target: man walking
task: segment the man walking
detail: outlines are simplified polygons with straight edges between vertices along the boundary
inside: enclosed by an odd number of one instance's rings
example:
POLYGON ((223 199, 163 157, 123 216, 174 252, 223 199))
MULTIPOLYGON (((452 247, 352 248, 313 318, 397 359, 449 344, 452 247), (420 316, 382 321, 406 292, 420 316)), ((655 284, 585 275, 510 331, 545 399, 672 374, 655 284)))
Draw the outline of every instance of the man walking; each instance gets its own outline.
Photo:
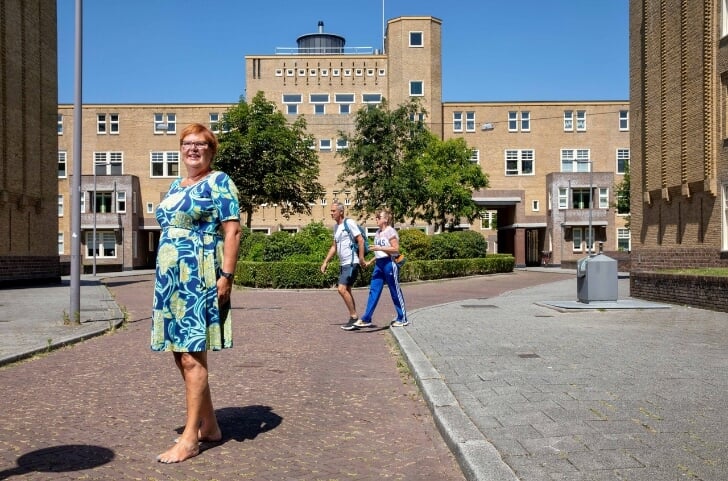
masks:
POLYGON ((332 218, 335 222, 333 242, 320 269, 323 274, 326 270, 329 262, 335 254, 339 257, 340 267, 337 289, 349 312, 349 317, 345 325, 341 326, 343 330, 356 330, 355 324, 358 319, 354 298, 352 294, 352 287, 358 276, 360 266, 365 265, 364 254, 364 245, 363 234, 353 220, 344 218, 344 205, 337 201, 332 204, 330 212, 332 218), (355 255, 352 242, 357 244, 358 248, 355 255))

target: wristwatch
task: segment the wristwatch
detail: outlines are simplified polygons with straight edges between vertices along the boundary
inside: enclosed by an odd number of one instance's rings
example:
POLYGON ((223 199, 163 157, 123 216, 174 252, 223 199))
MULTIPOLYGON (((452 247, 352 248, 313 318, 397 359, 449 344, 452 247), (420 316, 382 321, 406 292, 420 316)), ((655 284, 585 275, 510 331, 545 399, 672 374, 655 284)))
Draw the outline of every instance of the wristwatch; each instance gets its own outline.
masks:
POLYGON ((228 279, 232 280, 234 276, 232 273, 229 273, 224 271, 220 271, 220 275, 225 278, 228 279))

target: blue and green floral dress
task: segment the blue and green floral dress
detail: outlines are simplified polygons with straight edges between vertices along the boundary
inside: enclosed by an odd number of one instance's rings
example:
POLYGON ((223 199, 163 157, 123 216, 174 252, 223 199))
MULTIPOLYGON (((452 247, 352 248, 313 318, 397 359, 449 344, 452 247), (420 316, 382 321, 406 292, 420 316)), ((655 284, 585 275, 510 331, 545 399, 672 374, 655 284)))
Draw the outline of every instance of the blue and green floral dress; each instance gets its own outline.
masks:
POLYGON ((238 190, 229 176, 221 172, 214 172, 190 187, 181 187, 181 178, 174 181, 165 197, 156 209, 156 217, 161 227, 161 233, 157 259, 151 335, 151 350, 158 351, 193 352, 224 349, 232 347, 231 305, 219 306, 216 285, 223 259, 223 238, 222 221, 239 220, 238 190))

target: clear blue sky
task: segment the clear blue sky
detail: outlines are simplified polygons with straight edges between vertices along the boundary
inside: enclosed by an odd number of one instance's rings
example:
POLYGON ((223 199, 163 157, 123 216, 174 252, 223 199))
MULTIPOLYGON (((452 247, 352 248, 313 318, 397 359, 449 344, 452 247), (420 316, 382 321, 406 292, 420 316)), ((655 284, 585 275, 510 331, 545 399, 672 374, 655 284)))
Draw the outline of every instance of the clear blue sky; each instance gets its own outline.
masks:
MULTIPOLYGON (((317 31, 317 21, 324 20, 326 32, 345 36, 347 47, 364 46, 382 48, 382 0, 264 0, 260 1, 220 0, 209 2, 186 0, 84 0, 83 103, 235 103, 245 92, 245 55, 274 53, 276 47, 295 47, 297 36, 317 31)), ((629 96, 628 47, 628 0, 458 0, 384 0, 384 19, 410 15, 431 15, 442 19, 443 67, 443 99, 447 101, 606 100, 627 100, 629 96)), ((74 103, 74 56, 75 0, 58 0, 59 103, 74 103)))

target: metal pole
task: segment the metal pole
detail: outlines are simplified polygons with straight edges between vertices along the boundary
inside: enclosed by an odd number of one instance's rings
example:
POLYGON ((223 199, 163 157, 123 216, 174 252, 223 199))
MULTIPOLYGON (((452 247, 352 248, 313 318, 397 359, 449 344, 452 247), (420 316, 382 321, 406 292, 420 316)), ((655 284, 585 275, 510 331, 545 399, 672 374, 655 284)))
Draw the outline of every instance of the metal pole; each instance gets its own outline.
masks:
POLYGON ((73 172, 71 192, 72 196, 71 217, 71 249, 70 310, 69 315, 74 322, 80 322, 80 289, 81 245, 80 241, 81 219, 80 209, 81 205, 81 175, 82 149, 81 145, 82 131, 82 0, 75 0, 75 65, 73 131, 74 129, 73 144, 73 172))
POLYGON ((96 276, 97 258, 97 237, 96 233, 97 217, 97 204, 98 200, 97 195, 97 183, 96 168, 96 164, 95 159, 93 164, 94 174, 93 176, 94 180, 94 187, 93 202, 92 206, 93 210, 93 271, 92 273, 94 277, 96 276))
POLYGON ((594 191, 593 180, 593 161, 589 161, 588 165, 589 167, 590 175, 589 185, 590 183, 590 194, 589 217, 589 243, 588 254, 590 257, 593 253, 594 233, 593 234, 592 220, 594 191))

